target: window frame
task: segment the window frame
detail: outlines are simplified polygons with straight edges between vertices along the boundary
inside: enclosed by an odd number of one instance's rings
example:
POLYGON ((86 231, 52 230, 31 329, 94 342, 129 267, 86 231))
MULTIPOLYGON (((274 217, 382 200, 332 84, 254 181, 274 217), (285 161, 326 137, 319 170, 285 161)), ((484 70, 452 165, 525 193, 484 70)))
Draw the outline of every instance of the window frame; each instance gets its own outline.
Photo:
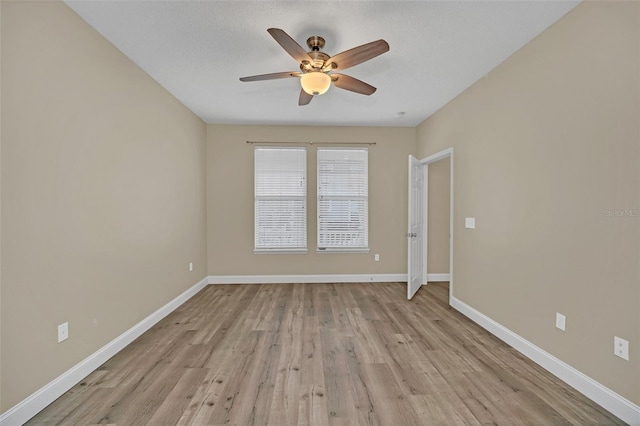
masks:
POLYGON ((256 254, 304 254, 308 252, 308 222, 307 218, 308 214, 308 189, 307 174, 308 170, 307 163, 308 160, 306 147, 293 146, 255 146, 254 150, 254 248, 253 252, 256 254), (303 160, 301 164, 303 168, 301 175, 301 185, 304 189, 304 193, 302 196, 286 195, 258 195, 258 159, 259 151, 299 151, 303 152, 303 160), (303 229, 301 233, 303 245, 295 246, 271 246, 259 244, 259 201, 303 201, 302 214, 302 219, 303 229))
POLYGON ((316 210, 316 232, 317 236, 316 245, 316 251, 319 253, 370 253, 369 240, 369 190, 368 192, 369 178, 368 170, 369 162, 369 152, 368 148, 345 147, 338 148, 332 147, 319 147, 316 152, 317 178, 317 192, 316 197, 317 201, 316 210), (323 229, 321 213, 321 202, 327 201, 321 187, 323 183, 321 173, 322 173, 321 162, 321 151, 359 151, 365 153, 364 170, 364 179, 363 186, 366 191, 366 196, 329 196, 330 201, 364 201, 365 205, 363 213, 364 223, 363 237, 365 245, 361 246, 326 246, 322 247, 320 244, 322 239, 321 234, 323 229))

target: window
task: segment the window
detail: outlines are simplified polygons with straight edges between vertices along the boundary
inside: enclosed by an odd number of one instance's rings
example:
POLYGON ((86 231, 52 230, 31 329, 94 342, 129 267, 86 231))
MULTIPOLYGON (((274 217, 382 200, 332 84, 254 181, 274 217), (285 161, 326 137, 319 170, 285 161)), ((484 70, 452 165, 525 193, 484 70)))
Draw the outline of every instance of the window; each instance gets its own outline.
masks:
POLYGON ((254 153, 255 238, 255 252, 284 251, 306 251, 307 245, 306 212, 306 148, 294 148, 256 147, 254 153))
POLYGON ((317 162, 318 184, 318 251, 368 251, 368 149, 346 149, 319 148, 317 162))

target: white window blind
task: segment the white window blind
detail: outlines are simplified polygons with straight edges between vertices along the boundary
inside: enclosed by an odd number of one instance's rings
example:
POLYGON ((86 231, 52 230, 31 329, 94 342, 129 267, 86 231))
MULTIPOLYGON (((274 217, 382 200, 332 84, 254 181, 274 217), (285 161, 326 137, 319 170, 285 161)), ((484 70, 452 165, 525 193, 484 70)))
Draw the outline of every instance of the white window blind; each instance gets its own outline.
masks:
POLYGON ((318 250, 335 251, 353 251, 368 250, 368 149, 340 148, 319 148, 317 160, 318 188, 318 250))
POLYGON ((307 247, 306 207, 306 148, 297 148, 256 147, 254 151, 255 234, 255 251, 304 251, 307 247))

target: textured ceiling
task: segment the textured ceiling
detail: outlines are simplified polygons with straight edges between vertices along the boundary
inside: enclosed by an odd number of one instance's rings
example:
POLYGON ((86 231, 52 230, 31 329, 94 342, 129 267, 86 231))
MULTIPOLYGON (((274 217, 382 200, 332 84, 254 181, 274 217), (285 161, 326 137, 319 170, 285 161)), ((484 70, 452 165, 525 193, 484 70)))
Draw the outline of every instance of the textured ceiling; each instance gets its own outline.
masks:
POLYGON ((491 70, 576 5, 577 1, 322 1, 108 1, 69 0, 66 4, 190 109, 208 123, 316 125, 415 126, 491 70), (270 27, 282 28, 303 47, 308 36, 319 35, 327 40, 323 51, 331 55, 383 37, 389 43, 391 51, 343 72, 379 88, 372 96, 360 95, 334 87, 305 106, 297 106, 300 87, 297 78, 256 82, 239 82, 239 77, 257 74, 298 70, 297 64, 266 31, 270 27))

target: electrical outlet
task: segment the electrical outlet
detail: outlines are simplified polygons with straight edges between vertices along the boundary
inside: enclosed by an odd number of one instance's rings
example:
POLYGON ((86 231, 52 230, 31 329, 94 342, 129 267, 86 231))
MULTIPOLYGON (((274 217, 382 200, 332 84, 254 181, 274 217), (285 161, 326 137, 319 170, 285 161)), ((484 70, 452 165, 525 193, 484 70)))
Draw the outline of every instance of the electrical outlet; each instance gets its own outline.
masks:
POLYGON ((627 340, 614 336, 614 354, 619 357, 628 361, 629 359, 629 343, 627 340))
POLYGON ((59 325, 58 328, 58 343, 59 343, 65 340, 69 337, 68 325, 68 321, 64 323, 59 325))
POLYGON ((380 260, 380 256, 379 254, 375 254, 374 257, 374 261, 378 262, 380 260))
POLYGON ((556 327, 561 330, 564 331, 565 331, 566 325, 566 316, 560 313, 556 313, 556 327))
POLYGON ((189 265, 189 271, 192 272, 193 270, 193 262, 190 262, 189 265))

